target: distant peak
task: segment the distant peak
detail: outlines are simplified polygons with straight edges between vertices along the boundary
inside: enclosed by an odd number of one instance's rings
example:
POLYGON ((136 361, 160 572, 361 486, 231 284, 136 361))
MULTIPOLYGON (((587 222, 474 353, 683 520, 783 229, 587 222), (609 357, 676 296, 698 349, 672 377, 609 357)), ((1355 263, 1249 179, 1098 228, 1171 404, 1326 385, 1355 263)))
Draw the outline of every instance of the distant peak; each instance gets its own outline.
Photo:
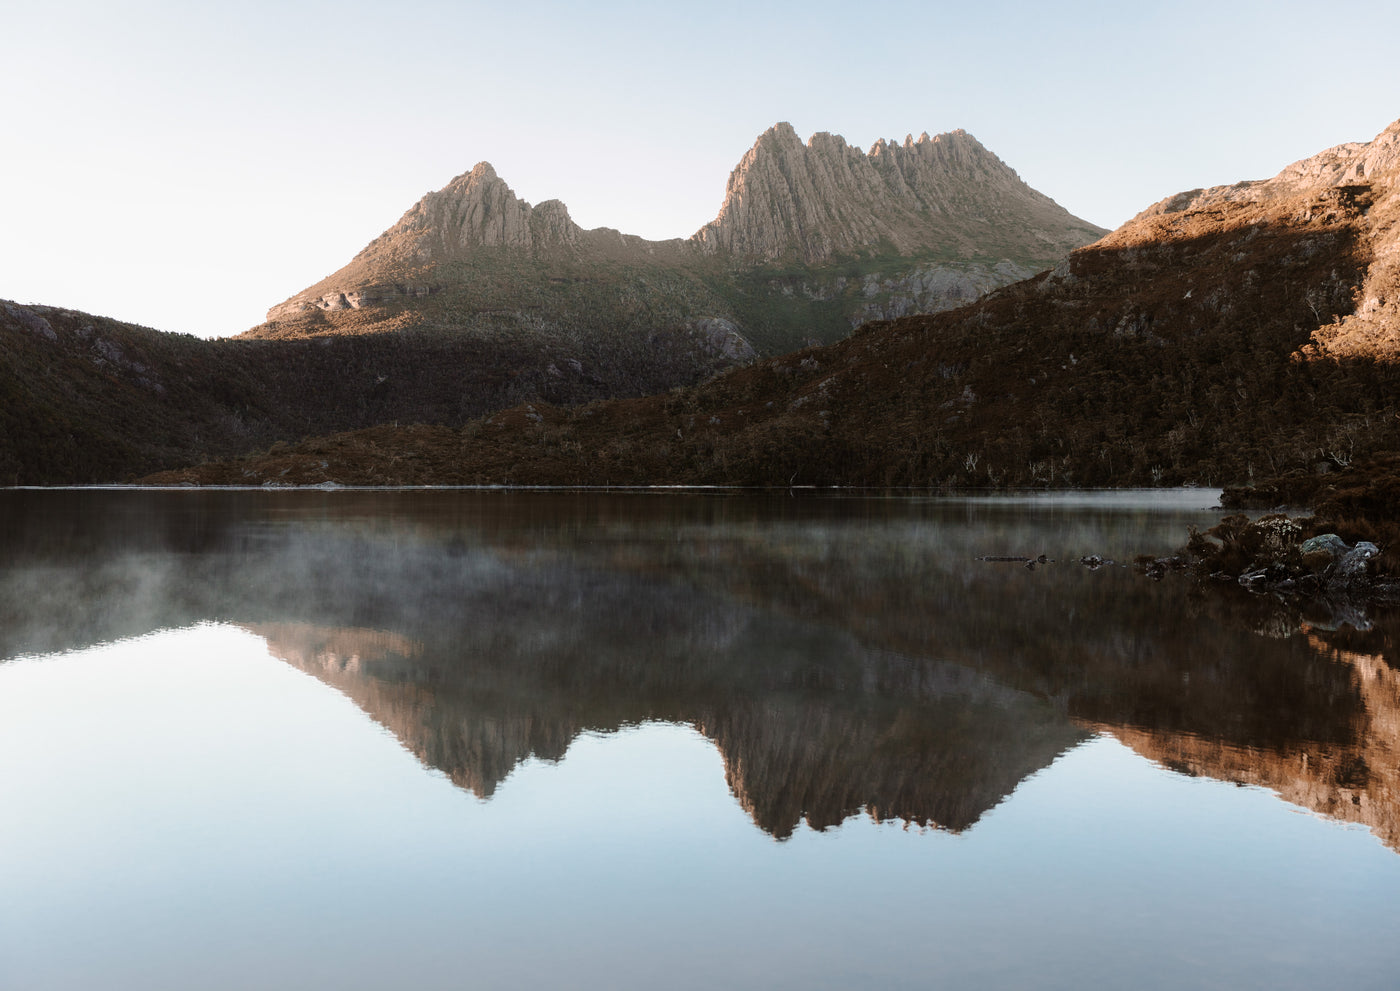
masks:
POLYGON ((801 149, 803 144, 794 127, 789 122, 779 122, 763 133, 755 144, 755 148, 771 148, 775 147, 787 150, 801 149))
POLYGON ((791 122, 780 121, 761 134, 751 149, 750 156, 777 153, 785 155, 798 154, 805 151, 829 154, 854 152, 872 158, 878 158, 891 153, 914 151, 937 145, 947 148, 962 148, 972 152, 985 151, 985 147, 972 135, 963 129, 956 129, 931 136, 925 129, 916 140, 910 131, 903 139, 880 137, 867 150, 850 146, 842 135, 826 131, 815 131, 804 143, 791 122))
POLYGON ((762 134, 730 175, 719 216, 692 237, 706 251, 727 251, 740 258, 776 260, 789 257, 811 264, 835 255, 867 252, 886 244, 902 252, 970 243, 983 235, 988 216, 1015 217, 1020 229, 1039 231, 1033 236, 1071 248, 1084 243, 1097 229, 1071 216, 1020 181, 1014 171, 962 129, 931 137, 880 138, 866 151, 829 132, 815 132, 804 146, 790 122, 780 122, 762 134))
POLYGON ((484 185, 493 185, 501 181, 493 166, 488 161, 480 161, 472 169, 453 178, 443 190, 437 191, 441 194, 451 191, 458 193, 468 192, 484 185))

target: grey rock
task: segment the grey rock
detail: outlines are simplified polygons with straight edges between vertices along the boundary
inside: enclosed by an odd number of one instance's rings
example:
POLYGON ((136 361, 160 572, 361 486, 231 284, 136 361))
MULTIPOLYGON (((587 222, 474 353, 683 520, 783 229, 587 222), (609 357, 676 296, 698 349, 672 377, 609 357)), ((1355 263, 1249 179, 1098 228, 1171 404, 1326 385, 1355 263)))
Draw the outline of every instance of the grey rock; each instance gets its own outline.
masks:
POLYGON ((630 350, 642 337, 690 330, 698 365, 675 364, 680 381, 752 360, 755 346, 773 354, 793 349, 808 337, 827 344, 863 323, 955 308, 1046 267, 1106 233, 1025 184, 1012 169, 965 131, 876 143, 868 152, 821 132, 804 143, 787 123, 763 133, 733 171, 717 218, 687 238, 652 241, 607 228, 581 229, 558 199, 532 205, 520 199, 486 161, 425 196, 341 269, 266 312, 268 324, 249 332, 254 337, 321 336, 346 330, 357 334, 416 327, 495 339, 519 333, 630 350), (852 272, 849 261, 879 258, 880 273, 852 272), (791 304, 800 320, 770 320, 770 314, 791 304), (693 331, 714 319, 731 325, 721 333, 693 331), (422 306, 409 297, 438 296, 422 306))
POLYGON ((1372 542, 1360 541, 1340 559, 1333 573, 1333 582, 1345 586, 1351 586, 1364 582, 1368 574, 1368 562, 1380 553, 1379 547, 1372 542))
POLYGON ((1321 573, 1332 567, 1353 549, 1336 534, 1329 533, 1319 535, 1304 541, 1298 548, 1302 564, 1315 574, 1321 573))
POLYGON ((877 275, 866 276, 861 292, 868 301, 852 314, 850 321, 853 328, 871 320, 890 320, 912 314, 941 312, 971 303, 989 291, 1034 274, 1030 268, 1006 260, 990 267, 972 262, 958 266, 938 265, 917 267, 898 277, 882 278, 877 275))
POLYGON ((58 336, 48 320, 28 308, 8 303, 4 303, 0 305, 5 314, 27 330, 51 342, 57 342, 58 336))
POLYGON ((735 323, 725 318, 712 317, 694 320, 689 325, 691 331, 703 350, 711 354, 720 356, 729 361, 740 364, 746 364, 756 359, 757 352, 735 323))

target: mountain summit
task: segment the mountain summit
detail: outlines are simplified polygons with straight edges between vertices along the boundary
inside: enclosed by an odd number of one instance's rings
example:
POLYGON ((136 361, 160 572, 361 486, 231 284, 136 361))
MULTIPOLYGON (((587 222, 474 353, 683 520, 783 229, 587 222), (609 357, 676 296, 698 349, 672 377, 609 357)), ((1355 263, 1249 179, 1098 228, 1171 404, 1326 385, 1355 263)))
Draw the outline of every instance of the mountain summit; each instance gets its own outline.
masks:
POLYGON ((804 145, 790 124, 782 122, 763 134, 731 174, 720 215, 691 238, 705 251, 726 252, 751 262, 794 258, 813 266, 837 255, 879 251, 912 254, 929 251, 968 255, 1001 253, 1009 258, 1058 256, 1097 238, 1103 231, 1075 217, 1021 181, 1017 173, 965 131, 905 138, 903 144, 880 140, 866 153, 827 132, 818 132, 804 145))
POLYGON ((711 370, 716 353, 736 360, 757 350, 778 353, 815 340, 837 340, 866 319, 935 311, 968 302, 982 293, 1055 264, 1064 253, 1104 234, 1024 184, 1014 171, 964 131, 876 144, 867 153, 824 131, 804 144, 789 123, 765 131, 732 174, 717 218, 687 239, 650 241, 607 228, 582 230, 558 199, 532 205, 519 199, 486 161, 424 197, 342 269, 268 311, 268 323, 249 333, 259 337, 299 337, 421 328, 486 337, 606 340, 623 349, 661 337, 693 350, 711 370))
MULTIPOLYGON (((545 201, 534 207, 517 198, 488 162, 480 162, 468 173, 453 180, 446 188, 423 198, 389 233, 402 232, 433 236, 439 243, 429 244, 426 237, 419 239, 420 252, 448 259, 459 257, 465 248, 490 247, 528 249, 576 245, 581 230, 571 219, 564 204, 558 200, 545 201)), ((376 248, 377 240, 366 251, 376 248)))
POLYGON ((627 238, 607 228, 585 231, 573 222, 564 203, 554 198, 533 206, 518 197, 485 160, 441 189, 425 195, 391 227, 361 250, 344 268, 268 312, 268 321, 293 318, 316 309, 327 311, 353 310, 402 296, 422 298, 471 276, 454 268, 482 260, 484 256, 530 260, 575 261, 584 258, 644 261, 648 253, 641 238, 627 238))

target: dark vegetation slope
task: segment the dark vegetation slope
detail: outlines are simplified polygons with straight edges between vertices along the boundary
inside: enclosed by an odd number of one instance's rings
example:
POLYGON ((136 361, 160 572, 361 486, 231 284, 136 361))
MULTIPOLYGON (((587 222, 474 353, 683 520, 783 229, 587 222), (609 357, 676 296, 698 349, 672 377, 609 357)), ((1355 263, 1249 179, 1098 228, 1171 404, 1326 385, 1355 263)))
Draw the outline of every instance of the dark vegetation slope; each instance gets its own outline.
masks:
POLYGON ((121 482, 157 470, 266 448, 274 443, 376 424, 427 422, 458 425, 496 409, 536 398, 567 405, 617 395, 642 395, 705 376, 723 365, 724 357, 686 334, 656 335, 603 355, 587 342, 549 342, 503 335, 490 341, 442 333, 417 332, 308 340, 200 340, 52 307, 26 307, 0 302, 0 484, 59 484, 121 482))

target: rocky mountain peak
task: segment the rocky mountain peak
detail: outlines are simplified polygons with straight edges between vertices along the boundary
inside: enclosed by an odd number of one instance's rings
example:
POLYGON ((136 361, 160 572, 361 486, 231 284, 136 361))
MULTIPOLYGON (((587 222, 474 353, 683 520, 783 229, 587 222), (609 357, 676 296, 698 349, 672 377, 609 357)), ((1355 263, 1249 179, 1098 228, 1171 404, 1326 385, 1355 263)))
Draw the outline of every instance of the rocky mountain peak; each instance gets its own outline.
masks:
POLYGON ((572 245, 581 232, 559 200, 548 200, 534 207, 518 197, 485 160, 438 191, 427 194, 392 227, 361 252, 362 258, 371 256, 386 243, 404 250, 401 242, 410 241, 415 254, 423 262, 458 260, 478 248, 509 248, 529 250, 572 245))
POLYGON ((267 312, 269 321, 296 317, 307 312, 355 309, 389 298, 425 293, 432 272, 441 264, 467 261, 482 250, 509 249, 530 255, 576 253, 582 232, 560 200, 551 199, 534 206, 519 198, 488 162, 482 161, 438 190, 425 195, 391 227, 368 244, 341 270, 267 312))
MULTIPOLYGON (((534 303, 529 320, 562 319, 560 296, 572 294, 568 307, 582 307, 588 293, 578 267, 591 268, 593 280, 645 279, 605 304, 636 315, 636 298, 647 297, 653 313, 676 312, 703 318, 735 319, 747 298, 730 292, 730 305, 711 297, 716 288, 701 277, 716 257, 733 271, 791 261, 814 268, 833 258, 840 265, 855 256, 881 256, 886 259, 859 293, 838 273, 823 273, 802 291, 807 301, 841 300, 852 322, 962 304, 985 290, 1054 265, 1065 252, 1098 238, 1104 231, 1079 220, 1021 182, 1016 173, 965 131, 879 141, 867 152, 828 132, 816 132, 805 143, 789 122, 779 122, 761 134, 731 174, 720 216, 687 240, 649 241, 605 228, 583 231, 558 199, 533 206, 518 197, 487 161, 427 194, 339 271, 268 311, 268 322, 282 324, 254 334, 328 333, 342 326, 401 326, 386 310, 424 309, 411 301, 454 292, 458 303, 436 302, 438 311, 453 311, 452 324, 520 312, 524 296, 551 295, 549 304, 534 303), (498 251, 511 254, 510 265, 525 282, 510 286, 472 274, 499 264, 498 251)), ((781 333, 792 339, 801 318, 793 317, 781 333)), ((599 320, 596 297, 586 307, 599 320)))
POLYGON ((818 131, 804 144, 790 124, 781 122, 762 134, 729 177, 724 203, 717 218, 694 235, 691 241, 706 252, 728 254, 741 262, 792 260, 815 265, 835 255, 863 254, 890 249, 903 254, 925 250, 959 251, 984 242, 987 236, 1038 240, 1068 250, 1091 240, 1099 232, 1024 184, 1015 172, 964 130, 900 141, 880 139, 866 152, 851 146, 841 136, 818 131))

